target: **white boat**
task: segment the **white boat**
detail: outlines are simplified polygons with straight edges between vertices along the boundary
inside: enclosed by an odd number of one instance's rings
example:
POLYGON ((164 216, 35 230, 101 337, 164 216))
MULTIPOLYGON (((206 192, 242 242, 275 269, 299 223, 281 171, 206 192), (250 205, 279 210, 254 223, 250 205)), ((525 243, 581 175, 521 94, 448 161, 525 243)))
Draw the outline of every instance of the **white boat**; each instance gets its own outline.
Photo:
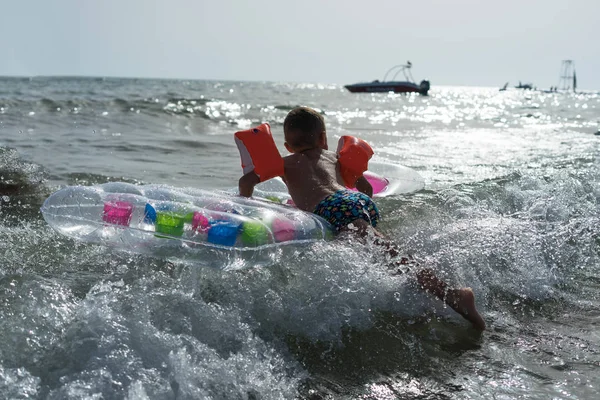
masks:
POLYGON ((426 96, 430 88, 430 82, 427 80, 422 80, 419 85, 415 83, 410 70, 412 68, 412 64, 409 60, 405 65, 396 65, 386 72, 382 81, 377 80, 370 82, 357 83, 344 86, 348 91, 355 93, 365 93, 383 92, 406 93, 416 92, 426 96), (399 81, 395 80, 397 76, 401 71, 404 75, 405 79, 404 81, 399 81), (392 71, 396 71, 392 78, 388 82, 387 77, 392 71))

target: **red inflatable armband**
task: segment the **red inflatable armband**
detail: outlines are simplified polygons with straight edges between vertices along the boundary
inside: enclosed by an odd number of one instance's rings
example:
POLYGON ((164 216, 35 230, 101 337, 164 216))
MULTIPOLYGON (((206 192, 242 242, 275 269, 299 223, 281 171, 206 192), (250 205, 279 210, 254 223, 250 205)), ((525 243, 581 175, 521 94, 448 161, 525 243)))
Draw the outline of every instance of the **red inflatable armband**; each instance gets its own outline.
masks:
POLYGON ((356 184, 357 179, 361 177, 368 168, 368 162, 374 153, 369 144, 365 141, 352 136, 342 136, 339 141, 337 151, 341 174, 345 184, 349 188, 354 188, 356 184))
POLYGON ((269 123, 263 123, 257 127, 235 133, 235 141, 240 153, 242 169, 245 174, 254 170, 262 182, 278 176, 283 176, 284 172, 284 163, 273 139, 270 128, 269 123))

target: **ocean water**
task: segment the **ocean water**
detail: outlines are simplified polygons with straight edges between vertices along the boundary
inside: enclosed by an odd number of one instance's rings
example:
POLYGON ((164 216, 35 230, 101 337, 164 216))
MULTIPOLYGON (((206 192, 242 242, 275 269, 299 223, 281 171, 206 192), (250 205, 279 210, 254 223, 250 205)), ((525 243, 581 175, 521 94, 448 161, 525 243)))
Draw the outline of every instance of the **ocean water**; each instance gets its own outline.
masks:
POLYGON ((430 96, 385 94, 349 94, 340 85, 291 83, 37 77, 0 79, 0 398, 21 399, 593 399, 600 397, 600 97, 599 93, 557 93, 465 87, 432 87, 430 96), (406 251, 455 286, 471 286, 489 329, 480 334, 436 300, 416 288, 411 274, 392 275, 379 251, 346 240, 277 248, 265 255, 259 264, 234 252, 186 263, 144 256, 68 239, 49 229, 38 210, 46 197, 60 187, 119 181, 211 189, 234 188, 242 170, 232 134, 236 131, 268 121, 283 154, 282 121, 296 104, 317 108, 325 115, 330 143, 347 133, 370 141, 378 159, 416 169, 426 181, 424 190, 377 201, 384 218, 380 228, 406 251))

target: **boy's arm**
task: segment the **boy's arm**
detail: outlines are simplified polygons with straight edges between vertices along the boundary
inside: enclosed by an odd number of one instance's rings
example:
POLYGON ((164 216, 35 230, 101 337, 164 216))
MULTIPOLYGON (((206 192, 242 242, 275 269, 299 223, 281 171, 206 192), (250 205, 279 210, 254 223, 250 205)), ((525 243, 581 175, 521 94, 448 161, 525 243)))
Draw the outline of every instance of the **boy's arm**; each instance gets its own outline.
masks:
POLYGON ((239 195, 246 197, 251 197, 253 193, 254 187, 261 181, 257 174, 253 171, 252 171, 242 176, 239 180, 239 195))
POLYGON ((355 187, 361 192, 371 197, 373 196, 373 190, 372 186, 368 180, 363 176, 362 176, 357 179, 355 187))

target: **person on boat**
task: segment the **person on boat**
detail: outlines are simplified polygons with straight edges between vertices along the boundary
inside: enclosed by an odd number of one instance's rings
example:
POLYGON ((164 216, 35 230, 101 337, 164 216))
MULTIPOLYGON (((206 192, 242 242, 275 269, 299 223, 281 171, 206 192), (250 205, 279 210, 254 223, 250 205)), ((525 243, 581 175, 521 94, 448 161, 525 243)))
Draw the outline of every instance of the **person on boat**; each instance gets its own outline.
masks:
MULTIPOLYGON (((283 179, 295 204, 299 209, 317 214, 330 222, 339 234, 346 232, 357 237, 363 243, 369 234, 375 237, 374 244, 381 246, 393 257, 399 256, 399 251, 395 245, 375 228, 380 217, 378 208, 372 199, 373 190, 371 185, 364 176, 358 176, 350 187, 356 187, 358 191, 347 190, 348 183, 343 180, 337 154, 329 150, 324 119, 317 111, 306 107, 297 107, 290 111, 284 121, 285 147, 291 154, 283 158, 283 179)), ((439 298, 473 324, 479 330, 485 330, 485 322, 476 309, 473 291, 469 288, 450 288, 447 283, 438 278, 431 269, 425 268, 416 272, 417 280, 421 288, 439 298)), ((262 180, 253 169, 239 179, 239 194, 251 198, 255 186, 262 180)), ((394 267, 409 269, 410 265, 419 266, 413 261, 403 257, 394 267)))

